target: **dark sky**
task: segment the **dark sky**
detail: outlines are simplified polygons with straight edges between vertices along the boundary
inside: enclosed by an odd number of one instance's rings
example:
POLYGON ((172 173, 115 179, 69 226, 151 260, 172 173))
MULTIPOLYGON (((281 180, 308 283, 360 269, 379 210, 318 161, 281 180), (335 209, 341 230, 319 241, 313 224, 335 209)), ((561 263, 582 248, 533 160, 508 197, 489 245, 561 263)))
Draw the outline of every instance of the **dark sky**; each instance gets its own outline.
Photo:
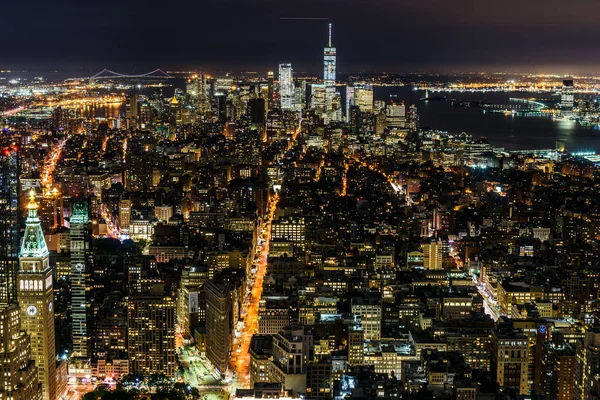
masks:
POLYGON ((505 70, 555 71, 559 72, 600 71, 600 0, 260 0, 200 0, 192 1, 162 0, 2 0, 0 7, 0 68, 98 70, 105 67, 122 71, 185 68, 238 71, 274 69, 279 62, 292 62, 296 70, 317 73, 321 70, 322 48, 326 41, 326 21, 281 21, 279 17, 330 17, 334 25, 334 44, 338 49, 338 70, 342 72, 371 71, 390 71, 505 70))

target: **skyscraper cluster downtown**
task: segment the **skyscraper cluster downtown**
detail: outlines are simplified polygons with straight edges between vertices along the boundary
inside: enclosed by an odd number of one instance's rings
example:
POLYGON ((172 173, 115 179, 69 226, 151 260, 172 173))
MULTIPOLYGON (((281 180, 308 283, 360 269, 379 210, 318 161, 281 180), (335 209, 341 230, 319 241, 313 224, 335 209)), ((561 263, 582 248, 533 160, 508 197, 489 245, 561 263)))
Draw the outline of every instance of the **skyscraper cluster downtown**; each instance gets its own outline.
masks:
MULTIPOLYGON (((336 49, 332 44, 332 24, 328 24, 328 41, 323 54, 324 67, 323 76, 323 83, 315 83, 310 85, 311 95, 311 107, 315 109, 318 114, 323 117, 326 123, 334 121, 342 121, 342 103, 341 96, 336 87, 336 49)), ((279 76, 281 109, 291 111, 301 111, 303 103, 307 97, 307 89, 305 80, 299 88, 295 87, 292 65, 288 63, 279 64, 279 76)))

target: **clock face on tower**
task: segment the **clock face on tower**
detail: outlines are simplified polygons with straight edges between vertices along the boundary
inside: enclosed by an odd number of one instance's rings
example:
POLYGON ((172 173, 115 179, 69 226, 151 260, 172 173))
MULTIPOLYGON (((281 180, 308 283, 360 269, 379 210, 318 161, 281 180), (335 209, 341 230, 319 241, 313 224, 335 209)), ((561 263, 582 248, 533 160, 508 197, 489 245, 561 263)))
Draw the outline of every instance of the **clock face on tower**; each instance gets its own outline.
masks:
POLYGON ((51 312, 53 308, 53 305, 51 301, 49 304, 48 302, 48 308, 49 312, 51 312))
POLYGON ((80 263, 77 263, 75 266, 76 270, 80 272, 83 271, 84 267, 84 264, 80 263))
POLYGON ((27 307, 26 311, 28 315, 33 316, 37 314, 37 308, 34 306, 32 305, 27 307))

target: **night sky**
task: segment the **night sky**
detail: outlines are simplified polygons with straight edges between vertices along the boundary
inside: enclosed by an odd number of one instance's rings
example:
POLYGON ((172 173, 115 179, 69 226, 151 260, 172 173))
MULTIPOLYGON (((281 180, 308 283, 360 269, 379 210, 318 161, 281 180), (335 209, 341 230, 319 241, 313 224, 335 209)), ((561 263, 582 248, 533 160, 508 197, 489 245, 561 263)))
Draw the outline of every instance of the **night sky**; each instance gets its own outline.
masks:
POLYGON ((0 51, 0 68, 95 70, 106 68, 128 72, 155 69, 193 68, 214 71, 262 71, 274 69, 279 62, 292 62, 296 71, 319 73, 322 63, 322 48, 326 42, 326 21, 289 21, 280 17, 330 17, 334 25, 334 44, 338 49, 338 71, 343 72, 373 71, 382 72, 473 70, 523 70, 543 72, 600 72, 600 0, 347 0, 203 0, 192 1, 124 0, 3 0, 0 9, 1 42, 0 51))

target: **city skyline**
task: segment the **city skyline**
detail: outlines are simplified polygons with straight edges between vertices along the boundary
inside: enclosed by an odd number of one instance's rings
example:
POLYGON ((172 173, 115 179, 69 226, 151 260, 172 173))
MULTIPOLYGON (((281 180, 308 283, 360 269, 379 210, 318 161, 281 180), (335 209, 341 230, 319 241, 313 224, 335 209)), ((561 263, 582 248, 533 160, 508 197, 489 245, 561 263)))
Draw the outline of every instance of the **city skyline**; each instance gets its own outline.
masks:
POLYGON ((233 69, 241 71, 272 68, 284 60, 296 65, 296 70, 317 74, 318 47, 327 44, 323 28, 327 21, 281 19, 297 17, 329 18, 336 30, 335 45, 339 48, 338 61, 341 73, 368 71, 382 72, 502 70, 568 73, 597 72, 600 57, 595 51, 599 36, 592 17, 600 6, 592 0, 580 1, 567 9, 558 1, 531 1, 524 4, 514 1, 482 5, 461 0, 448 5, 437 0, 392 2, 331 1, 285 2, 266 1, 244 2, 238 0, 186 6, 186 12, 159 1, 118 3, 109 0, 102 3, 74 6, 68 2, 32 1, 5 5, 1 22, 10 40, 5 43, 3 69, 60 69, 70 71, 100 69, 109 66, 114 69, 139 70, 160 67, 175 69, 191 68, 213 70, 233 69), (20 15, 28 17, 26 30, 20 23, 20 15))
MULTIPOLYGON (((576 68, 595 68, 595 2, 582 0, 566 9, 557 0, 484 4, 466 0, 381 0, 263 1, 213 0, 206 4, 172 5, 154 0, 73 5, 71 0, 59 0, 50 6, 37 0, 8 6, 3 10, 28 17, 21 35, 8 43, 3 59, 12 64, 29 63, 34 69, 0 66, 0 366, 0 400, 250 400, 481 399, 600 400, 600 76, 576 73, 576 68), (536 67, 534 73, 386 73, 381 68, 445 70, 480 63, 494 69, 536 67), (553 62, 574 62, 569 74, 539 72, 553 62), (49 54, 59 70, 47 66, 49 54)), ((1 18, 10 36, 17 25, 1 18)))

